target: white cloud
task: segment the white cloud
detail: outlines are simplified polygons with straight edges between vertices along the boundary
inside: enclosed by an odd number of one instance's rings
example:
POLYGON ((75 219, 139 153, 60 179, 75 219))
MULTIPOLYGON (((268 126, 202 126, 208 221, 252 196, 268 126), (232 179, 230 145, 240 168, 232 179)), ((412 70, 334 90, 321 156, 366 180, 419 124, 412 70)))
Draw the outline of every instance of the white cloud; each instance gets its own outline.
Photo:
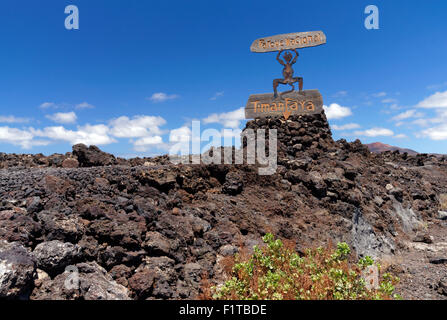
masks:
POLYGON ((160 136, 151 136, 149 137, 140 138, 134 142, 134 148, 135 150, 140 152, 144 152, 148 151, 150 147, 163 144, 162 137, 160 136))
POLYGON ((136 140, 132 140, 129 142, 133 143, 134 150, 141 152, 147 151, 150 147, 163 145, 163 141, 161 135, 165 132, 159 127, 166 124, 166 120, 158 116, 149 116, 142 115, 138 116, 131 118, 124 116, 109 121, 110 131, 111 135, 117 138, 139 138, 136 140))
POLYGON ((428 97, 422 101, 418 103, 417 107, 424 108, 447 108, 447 91, 443 92, 437 92, 434 94, 428 97))
POLYGON ((447 140, 447 124, 442 124, 442 125, 424 130, 423 130, 419 136, 426 137, 436 141, 443 140, 447 140))
POLYGON ((355 130, 354 135, 361 136, 373 137, 384 136, 393 136, 394 134, 394 132, 388 129, 384 128, 372 128, 367 130, 361 131, 356 131, 355 130))
POLYGON ((174 94, 168 94, 161 92, 157 93, 155 93, 147 100, 151 100, 153 102, 166 102, 164 101, 175 99, 179 97, 178 95, 174 94))
POLYGON ((64 124, 71 124, 76 122, 77 118, 75 112, 70 112, 66 113, 56 113, 52 115, 48 115, 45 117, 57 123, 64 124))
POLYGON ((42 103, 39 107, 43 109, 53 108, 57 108, 58 107, 55 103, 51 102, 45 102, 43 103, 42 103))
POLYGON ((424 116, 424 114, 419 112, 416 111, 418 110, 412 109, 399 114, 391 119, 395 121, 400 121, 411 118, 419 118, 424 116))
POLYGON ((27 148, 28 145, 33 138, 33 135, 29 132, 15 128, 11 128, 7 126, 5 127, 0 127, 0 142, 13 144, 14 145, 18 145, 23 147, 21 148, 27 148))
POLYGON ((171 130, 170 133, 169 141, 172 142, 187 142, 191 140, 191 138, 192 132, 190 128, 186 126, 184 126, 179 128, 171 130))
POLYGON ((13 116, 0 116, 0 123, 27 123, 31 120, 27 118, 20 118, 13 116))
POLYGON ((50 127, 46 127, 42 130, 36 130, 32 128, 30 129, 31 133, 35 136, 42 137, 58 141, 66 141, 72 144, 72 145, 76 144, 81 143, 88 145, 105 145, 113 143, 118 142, 109 135, 109 129, 105 124, 93 125, 88 124, 86 125, 77 127, 77 130, 68 130, 61 126, 50 127))
POLYGON ((430 118, 420 119, 413 121, 413 124, 423 127, 433 126, 426 129, 421 132, 416 134, 417 137, 426 137, 432 140, 438 141, 441 140, 447 140, 447 109, 436 109, 436 117, 430 118))
POLYGON ((0 127, 0 143, 8 143, 14 145, 19 146, 23 149, 29 149, 34 146, 44 146, 48 145, 51 141, 43 140, 33 140, 34 136, 31 132, 27 130, 23 130, 15 128, 11 128, 6 126, 7 127, 0 127))
POLYGON ((353 123, 347 123, 349 124, 341 125, 331 125, 331 129, 338 131, 339 130, 348 130, 357 129, 361 127, 359 124, 353 123))
POLYGON ((410 123, 423 127, 428 126, 431 121, 429 120, 431 119, 418 119, 413 121, 410 123))
POLYGON ((397 103, 398 101, 397 99, 391 98, 387 98, 389 99, 384 99, 383 98, 382 103, 387 103, 385 104, 392 103, 397 103))
POLYGON ((86 102, 84 102, 79 104, 78 104, 74 107, 79 110, 80 109, 92 109, 96 107, 86 102))
POLYGON ((214 123, 218 123, 225 127, 230 128, 239 128, 241 123, 241 121, 245 119, 245 112, 244 107, 242 107, 238 109, 230 112, 217 114, 217 113, 212 114, 207 117, 208 118, 203 119, 204 124, 214 123))
MULTIPOLYGON (((36 129, 34 128, 21 129, 6 127, 0 127, 0 143, 8 143, 21 146, 23 148, 29 148, 33 146, 46 145, 52 142, 63 141, 73 144, 83 143, 87 145, 105 145, 118 142, 116 138, 136 138, 136 140, 129 140, 137 151, 146 151, 150 147, 155 145, 161 149, 163 146, 163 140, 161 136, 165 131, 159 128, 167 122, 162 118, 157 116, 148 116, 142 115, 131 118, 124 116, 111 120, 104 124, 77 126, 76 129, 70 130, 62 126, 50 126, 36 129)), ((76 120, 76 116, 74 112, 68 113, 58 113, 46 116, 54 121, 61 123, 71 123, 76 120)), ((8 118, 11 122, 13 118, 8 118)), ((182 133, 178 130, 178 134, 182 133)))
POLYGON ((430 127, 415 135, 418 137, 427 137, 433 140, 444 140, 444 135, 446 134, 447 126, 447 110, 443 105, 447 106, 447 104, 442 104, 447 102, 447 91, 443 93, 437 93, 429 97, 418 104, 419 107, 424 108, 434 108, 435 116, 430 118, 423 118, 417 119, 411 122, 412 124, 417 125, 421 127, 430 127), (445 101, 443 102, 443 96, 445 96, 445 101))
POLYGON ((389 106, 389 109, 394 111, 403 109, 405 107, 401 106, 397 105, 399 104, 392 104, 393 105, 389 106))
POLYGON ((126 116, 123 116, 116 119, 111 120, 109 124, 111 128, 111 134, 116 137, 121 138, 140 138, 149 136, 158 135, 162 134, 162 130, 159 127, 167 123, 162 117, 156 116, 146 116, 142 115, 140 116, 136 116, 131 119, 126 116))
POLYGON ((214 96, 209 99, 211 100, 217 100, 217 98, 222 97, 224 95, 224 91, 220 91, 222 92, 216 92, 214 96))
POLYGON ((394 136, 394 138, 399 139, 404 139, 408 137, 404 134, 398 134, 394 136))
POLYGON ((45 102, 38 106, 42 109, 50 109, 69 108, 73 108, 73 107, 78 110, 83 109, 91 109, 96 107, 86 102, 83 102, 75 105, 66 103, 59 103, 49 102, 45 102))
POLYGON ((412 121, 411 123, 422 127, 427 126, 434 124, 440 124, 447 123, 447 112, 442 112, 439 110, 437 110, 436 115, 434 118, 422 118, 412 121))
POLYGON ((384 97, 388 94, 385 92, 377 92, 379 93, 372 94, 372 96, 377 98, 382 97, 384 97))
POLYGON ((345 117, 353 115, 352 114, 352 112, 350 108, 341 106, 335 103, 334 103, 329 106, 330 107, 324 106, 323 106, 326 116, 328 120, 335 119, 341 119, 345 117))
MULTIPOLYGON (((190 142, 192 138, 192 130, 187 126, 185 125, 181 127, 174 129, 170 131, 169 139, 169 143, 170 149, 169 147, 168 153, 171 155, 180 154, 178 153, 184 154, 190 152, 190 142)), ((200 136, 195 138, 200 146, 200 136)))

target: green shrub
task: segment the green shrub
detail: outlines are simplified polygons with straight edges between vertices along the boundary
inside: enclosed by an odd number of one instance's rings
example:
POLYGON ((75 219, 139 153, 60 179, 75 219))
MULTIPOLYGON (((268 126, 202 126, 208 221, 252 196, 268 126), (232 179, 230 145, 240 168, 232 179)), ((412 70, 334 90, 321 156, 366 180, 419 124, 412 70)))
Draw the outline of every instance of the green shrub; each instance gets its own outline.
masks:
POLYGON ((400 298, 393 293, 398 279, 386 274, 382 275, 377 289, 368 290, 362 272, 369 266, 373 265, 374 261, 369 257, 361 258, 357 264, 350 265, 348 261, 351 251, 347 243, 339 243, 336 249, 307 249, 302 257, 294 250, 293 245, 286 245, 279 239, 275 240, 273 234, 266 234, 263 238, 266 245, 261 248, 255 246, 253 254, 244 256, 240 254, 236 255, 230 264, 228 273, 229 279, 222 285, 208 288, 202 298, 208 299, 225 300, 302 300, 340 299, 345 300, 370 299, 391 299, 400 298))

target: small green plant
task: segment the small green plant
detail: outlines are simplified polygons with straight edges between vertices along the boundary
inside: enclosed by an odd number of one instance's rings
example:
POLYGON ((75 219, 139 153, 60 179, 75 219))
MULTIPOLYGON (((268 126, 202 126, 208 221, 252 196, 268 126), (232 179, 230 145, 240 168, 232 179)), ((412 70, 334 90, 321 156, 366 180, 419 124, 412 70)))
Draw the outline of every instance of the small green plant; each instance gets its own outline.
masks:
POLYGON ((371 299, 394 299, 399 298, 394 292, 398 279, 388 274, 384 274, 380 279, 378 288, 369 290, 361 273, 368 267, 374 265, 374 261, 369 257, 362 258, 355 264, 351 266, 348 261, 351 251, 347 243, 338 243, 336 250, 320 248, 306 250, 304 255, 300 256, 294 249, 292 244, 285 245, 281 240, 277 239, 271 234, 267 234, 262 238, 266 245, 261 248, 255 245, 253 254, 244 257, 240 254, 235 256, 228 273, 229 279, 222 285, 208 288, 208 294, 200 297, 204 299, 229 300, 318 300, 327 299, 348 300, 371 299))

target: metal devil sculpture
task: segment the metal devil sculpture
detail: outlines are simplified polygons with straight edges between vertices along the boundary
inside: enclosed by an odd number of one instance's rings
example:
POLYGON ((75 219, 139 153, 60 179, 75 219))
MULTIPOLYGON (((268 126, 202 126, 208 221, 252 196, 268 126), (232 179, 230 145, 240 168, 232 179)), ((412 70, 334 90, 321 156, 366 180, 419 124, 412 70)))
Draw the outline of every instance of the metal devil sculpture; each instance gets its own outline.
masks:
POLYGON ((299 56, 297 49, 302 48, 318 46, 326 43, 326 35, 321 31, 306 32, 285 34, 262 38, 255 40, 251 46, 251 52, 273 52, 278 51, 276 59, 283 67, 282 73, 283 78, 273 79, 273 94, 258 94, 250 96, 245 109, 245 114, 247 119, 254 118, 259 118, 271 116, 279 116, 283 115, 286 121, 291 114, 300 114, 317 113, 322 111, 323 102, 321 94, 318 90, 303 90, 303 77, 295 77, 293 66, 296 63, 299 56), (290 90, 278 94, 278 88, 280 84, 291 86, 290 90), (295 84, 298 83, 299 92, 295 92, 295 84))

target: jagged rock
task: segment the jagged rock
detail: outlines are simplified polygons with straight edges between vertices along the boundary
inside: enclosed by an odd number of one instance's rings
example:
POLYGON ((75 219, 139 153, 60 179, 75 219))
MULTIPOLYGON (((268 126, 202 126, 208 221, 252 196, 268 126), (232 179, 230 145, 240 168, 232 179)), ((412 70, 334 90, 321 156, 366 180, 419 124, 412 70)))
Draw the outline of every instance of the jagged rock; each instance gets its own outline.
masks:
MULTIPOLYGON (((150 290, 148 287, 149 283, 152 287, 152 296, 165 299, 170 298, 173 296, 177 279, 176 273, 174 269, 174 260, 167 257, 150 257, 146 259, 144 264, 137 268, 135 274, 141 273, 148 274, 148 271, 152 273, 153 277, 153 284, 150 284, 150 282, 145 282, 144 286, 147 288, 142 291, 150 290)), ((140 281, 139 276, 135 281, 136 290, 140 290, 143 289, 140 281)))
POLYGON ((76 245, 69 243, 65 242, 65 243, 58 240, 43 242, 37 245, 33 252, 33 254, 36 260, 38 268, 50 274, 54 274, 65 269, 66 266, 73 264, 76 260, 80 259, 80 248, 76 245))
POLYGON ((285 178, 293 184, 297 184, 305 180, 305 176, 306 174, 304 170, 300 169, 297 169, 293 170, 289 170, 289 171, 285 173, 285 178))
POLYGON ((304 157, 306 158, 301 158, 290 160, 287 163, 287 167, 292 169, 293 170, 299 169, 304 170, 305 170, 308 168, 309 164, 311 164, 313 160, 309 157, 304 157))
POLYGON ((71 158, 66 158, 62 163, 62 167, 65 168, 78 168, 79 166, 79 161, 77 159, 71 158))
POLYGON ((19 243, 13 241, 12 243, 2 240, 0 243, 0 299, 26 299, 28 296, 33 285, 33 279, 35 274, 36 268, 35 260, 33 258, 30 252, 19 243))
POLYGON ((53 211, 42 211, 37 214, 37 218, 41 225, 42 225, 45 241, 58 240, 64 242, 68 242, 75 243, 81 238, 85 231, 84 225, 78 217, 74 216, 67 216, 63 214, 53 211))
POLYGON ((184 270, 183 275, 185 281, 188 286, 198 289, 201 280, 202 274, 203 269, 201 265, 197 263, 189 263, 184 266, 184 270))
POLYGON ((439 294, 447 296, 447 277, 443 277, 439 282, 437 286, 437 290, 439 294))
POLYGON ((226 246, 222 246, 219 250, 219 253, 223 256, 234 256, 237 252, 238 254, 239 249, 236 247, 232 245, 224 245, 226 246))
POLYGON ((400 188, 395 188, 394 186, 394 188, 390 190, 390 193, 397 201, 402 202, 403 200, 403 190, 400 188))
POLYGON ((404 208, 401 203, 395 201, 393 204, 393 209, 392 214, 397 216, 400 220, 401 227, 407 234, 411 234, 418 231, 423 230, 424 226, 421 220, 412 208, 404 208))
POLYGON ((383 237, 377 235, 373 229, 371 225, 364 217, 360 209, 356 209, 353 217, 352 232, 353 236, 352 239, 352 245, 356 252, 358 256, 362 257, 369 256, 375 259, 381 254, 385 253, 386 254, 392 253, 395 249, 393 245, 390 240, 383 237))
POLYGON ((138 265, 146 254, 143 250, 136 251, 129 251, 123 247, 117 246, 108 246, 105 250, 98 253, 97 259, 100 264, 105 267, 109 269, 114 266, 120 264, 134 265, 138 265))
POLYGON ((130 288, 128 279, 130 279, 133 273, 133 268, 125 265, 116 265, 111 269, 109 273, 116 282, 126 287, 130 288))
POLYGON ((417 232, 416 236, 413 238, 413 242, 421 242, 429 244, 433 243, 434 238, 427 233, 428 232, 417 232))
MULTIPOLYGON (((61 154, 56 154, 49 156, 47 159, 49 164, 54 167, 61 167, 62 164, 65 158, 65 156, 61 154)), ((43 159, 45 159, 44 157, 43 159)))
POLYGON ((128 290, 124 286, 117 284, 105 270, 95 263, 84 263, 76 265, 79 270, 79 286, 82 298, 86 300, 130 300, 128 290))
POLYGON ((40 287, 36 287, 32 293, 31 299, 38 300, 126 300, 130 299, 127 289, 113 280, 111 276, 107 274, 107 271, 94 262, 88 263, 81 263, 74 266, 69 266, 64 273, 58 275, 52 280, 43 281, 40 287))
POLYGON ((46 192, 49 194, 53 193, 58 195, 62 195, 66 196, 70 191, 75 191, 72 189, 72 185, 69 180, 59 178, 59 177, 51 175, 47 175, 44 179, 46 192))
POLYGON ((187 244, 192 242, 194 238, 194 232, 191 223, 190 219, 180 216, 165 213, 159 217, 155 224, 156 230, 165 236, 170 239, 178 239, 183 243, 187 244))
POLYGON ((146 236, 146 241, 143 245, 146 250, 147 250, 149 254, 154 255, 159 255, 164 256, 168 255, 170 251, 171 245, 168 239, 158 232, 148 232, 146 236))
POLYGON ((344 175, 347 179, 351 180, 355 180, 356 176, 357 178, 358 173, 356 169, 351 167, 349 167, 344 170, 344 175))
POLYGON ((438 218, 442 220, 447 220, 447 211, 438 211, 438 218))
POLYGON ((327 187, 320 173, 316 171, 311 171, 308 175, 304 175, 303 177, 303 181, 308 188, 310 188, 315 195, 319 198, 321 198, 325 196, 326 195, 327 187))
POLYGON ((143 218, 135 214, 127 214, 124 212, 112 212, 108 219, 101 220, 95 220, 89 223, 87 231, 89 234, 93 235, 97 238, 105 240, 114 245, 126 248, 135 248, 142 244, 142 236, 146 229, 146 225, 143 218))
POLYGON ((234 172, 230 172, 226 175, 225 182, 222 188, 222 192, 226 194, 234 196, 242 192, 243 188, 243 180, 241 176, 238 173, 234 172))
POLYGON ((104 246, 101 246, 96 239, 92 236, 90 236, 84 235, 79 241, 77 244, 80 248, 80 252, 83 257, 89 261, 97 259, 99 252, 104 249, 104 246))
POLYGON ((155 276, 155 272, 151 270, 145 269, 141 271, 134 274, 129 280, 129 286, 133 292, 134 292, 138 299, 144 299, 148 297, 152 293, 154 282, 155 276))
POLYGON ((87 147, 86 145, 82 144, 78 144, 73 146, 72 151, 73 155, 76 156, 79 163, 79 166, 84 167, 102 166, 106 166, 113 165, 117 163, 116 158, 112 155, 101 151, 98 147, 94 146, 87 147))
POLYGON ((34 196, 36 197, 32 197, 27 203, 27 211, 29 214, 33 214, 42 210, 43 208, 42 202, 40 197, 34 196))
POLYGON ((109 181, 107 179, 98 177, 96 179, 95 177, 94 185, 97 189, 102 190, 108 190, 110 185, 109 181))
POLYGON ((156 169, 149 169, 145 170, 141 170, 139 174, 139 178, 141 182, 160 190, 161 191, 166 192, 173 188, 177 181, 177 175, 173 172, 164 170, 156 169))
POLYGON ((302 150, 303 146, 302 144, 297 144, 293 145, 293 150, 296 152, 298 152, 302 150))
POLYGON ((0 211, 0 239, 6 240, 10 242, 19 242, 26 246, 30 246, 35 242, 37 237, 41 234, 41 226, 36 222, 35 222, 31 216, 27 215, 26 210, 17 208, 13 210, 8 210, 0 211))

